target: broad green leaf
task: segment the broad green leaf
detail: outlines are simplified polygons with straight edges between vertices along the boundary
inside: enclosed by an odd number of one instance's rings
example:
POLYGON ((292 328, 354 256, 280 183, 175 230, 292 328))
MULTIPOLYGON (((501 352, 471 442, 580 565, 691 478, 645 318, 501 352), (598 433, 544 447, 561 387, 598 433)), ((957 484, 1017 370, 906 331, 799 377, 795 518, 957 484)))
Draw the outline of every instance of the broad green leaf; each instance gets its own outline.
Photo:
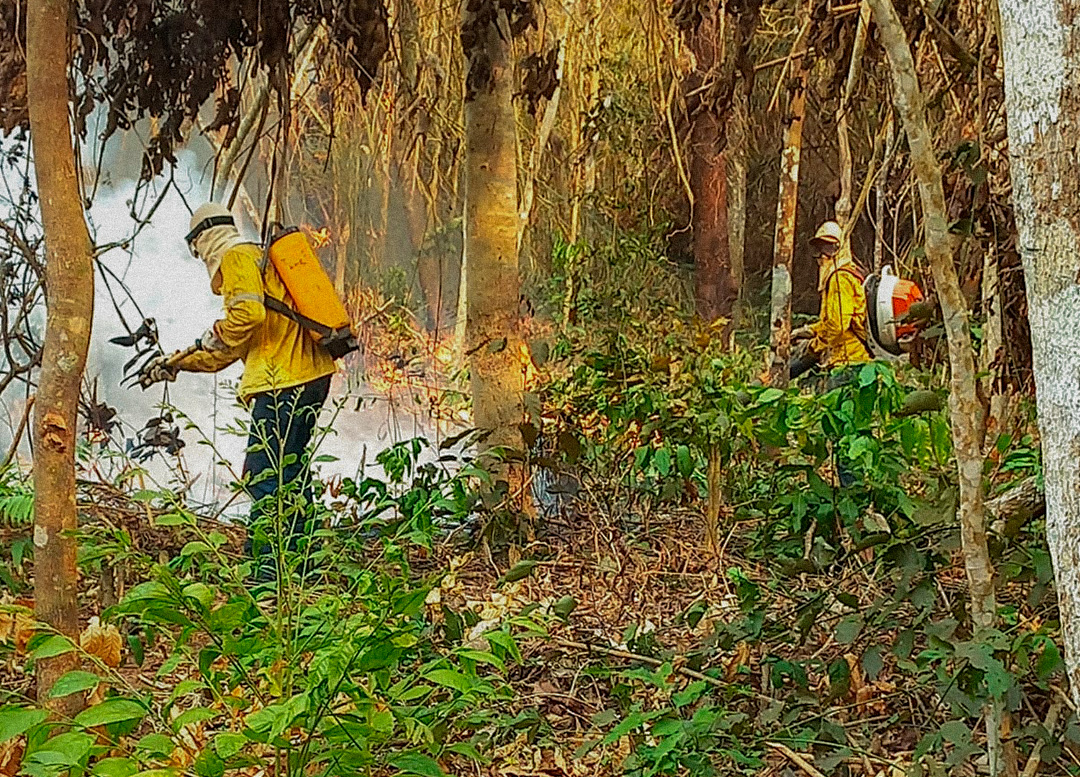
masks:
POLYGON ((28 756, 28 760, 37 763, 71 768, 78 766, 83 759, 88 755, 95 741, 95 736, 82 732, 66 732, 48 740, 28 756))
POLYGON ((953 720, 942 725, 939 731, 944 740, 954 745, 958 745, 966 743, 971 740, 971 730, 962 720, 953 720))
POLYGON ((882 645, 873 645, 864 652, 862 659, 862 666, 871 681, 876 681, 880 673, 884 667, 884 663, 882 655, 884 648, 882 645))
POLYGON ((415 775, 419 777, 447 777, 436 761, 429 756, 418 753, 402 753, 390 759, 389 763, 403 775, 415 775))
POLYGON ((196 774, 200 777, 223 777, 225 770, 225 765, 222 759, 214 752, 210 750, 204 750, 197 758, 193 764, 193 768, 196 774))
POLYGON ((835 638, 838 644, 849 644, 854 642, 862 628, 862 623, 860 618, 856 617, 848 617, 841 620, 838 624, 835 631, 835 638))
POLYGON ((396 697, 396 701, 403 704, 420 699, 430 694, 432 690, 432 686, 421 684, 412 684, 402 693, 396 697))
POLYGON ((463 649, 456 652, 458 656, 481 663, 485 663, 497 667, 501 672, 506 668, 503 661, 489 652, 469 649, 463 649))
POLYGON ((1047 640, 1041 653, 1038 657, 1035 663, 1035 667, 1036 673, 1040 680, 1045 681, 1053 674, 1063 668, 1063 664, 1060 653, 1056 645, 1049 640, 1047 640))
POLYGON ((758 399, 759 403, 765 404, 774 402, 782 397, 785 393, 781 390, 776 388, 768 388, 759 395, 758 399))
POLYGON ((214 595, 212 590, 207 585, 197 582, 185 586, 183 590, 183 596, 194 599, 198 602, 205 608, 209 609, 213 602, 214 595))
POLYGON ((473 683, 464 675, 456 671, 448 669, 434 669, 424 675, 425 679, 440 685, 457 690, 462 693, 467 693, 472 689, 473 683))
POLYGON ((639 728, 647 721, 648 716, 640 711, 634 711, 629 714, 604 737, 603 742, 604 745, 609 745, 617 741, 622 737, 639 728))
POLYGON ((35 660, 45 659, 65 654, 75 650, 75 644, 68 638, 61 635, 52 635, 39 645, 29 654, 28 658, 35 660))
POLYGON ((140 719, 146 716, 148 710, 139 703, 129 699, 113 698, 104 701, 78 714, 75 718, 75 724, 86 728, 105 725, 122 721, 140 719))
POLYGON ((57 679, 50 691, 50 698, 57 698, 94 689, 103 679, 91 672, 77 670, 69 672, 57 679))
POLYGON ((151 733, 141 738, 137 744, 138 749, 153 753, 167 756, 172 754, 176 747, 175 743, 171 737, 160 733, 151 733))
POLYGON ((693 464, 690 450, 688 446, 684 445, 679 445, 676 453, 678 473, 686 478, 690 477, 693 472, 693 464))
POLYGON ((204 689, 206 686, 201 680, 187 679, 178 683, 169 696, 169 702, 171 703, 183 696, 204 689))
POLYGON ((109 757, 97 761, 90 772, 97 777, 133 777, 138 771, 138 764, 134 759, 125 757, 109 757))
POLYGON ((223 759, 227 760, 238 754, 248 742, 247 738, 240 734, 226 732, 215 735, 213 742, 213 746, 218 755, 223 759))
POLYGON ((121 604, 125 604, 139 600, 158 599, 169 601, 172 599, 168 588, 161 583, 156 581, 149 581, 140 584, 129 590, 125 596, 121 604))
POLYGON ((670 451, 666 448, 661 448, 654 453, 653 460, 654 465, 661 476, 666 477, 670 474, 671 468, 671 456, 670 451))
POLYGON ((50 713, 46 710, 15 706, 0 707, 0 744, 25 733, 30 729, 45 721, 50 713))

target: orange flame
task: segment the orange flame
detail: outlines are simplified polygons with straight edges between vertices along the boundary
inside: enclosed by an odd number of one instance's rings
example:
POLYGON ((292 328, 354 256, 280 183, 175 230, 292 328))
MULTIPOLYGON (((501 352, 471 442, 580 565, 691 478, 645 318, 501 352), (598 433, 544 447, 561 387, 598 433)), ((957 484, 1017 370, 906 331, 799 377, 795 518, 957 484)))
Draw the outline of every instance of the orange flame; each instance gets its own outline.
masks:
POLYGON ((329 229, 325 226, 318 229, 309 226, 308 229, 314 249, 320 249, 330 244, 332 236, 329 229))
POLYGON ((523 341, 519 341, 518 346, 518 357, 522 367, 525 387, 530 388, 536 385, 539 374, 534 364, 527 344, 523 341))

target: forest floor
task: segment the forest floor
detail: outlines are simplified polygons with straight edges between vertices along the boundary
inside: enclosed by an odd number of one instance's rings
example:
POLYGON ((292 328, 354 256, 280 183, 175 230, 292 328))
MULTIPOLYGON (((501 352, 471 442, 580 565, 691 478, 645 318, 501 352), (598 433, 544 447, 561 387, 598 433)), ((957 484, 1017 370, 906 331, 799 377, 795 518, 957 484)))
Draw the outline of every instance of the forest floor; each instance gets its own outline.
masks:
MULTIPOLYGON (((507 668, 505 678, 513 697, 497 703, 500 732, 483 765, 451 757, 442 763, 448 774, 533 775, 624 775, 627 756, 657 743, 632 732, 620 733, 611 726, 631 713, 679 713, 679 695, 697 688, 742 722, 737 737, 703 743, 704 756, 740 762, 742 773, 816 776, 832 773, 893 777, 910 769, 918 742, 930 727, 949 720, 939 686, 918 682, 890 651, 896 632, 868 633, 866 640, 883 646, 874 678, 868 677, 861 654, 868 641, 837 637, 836 623, 848 610, 834 604, 819 613, 800 639, 725 641, 718 635, 747 617, 745 584, 769 593, 763 621, 790 626, 800 619, 803 606, 776 581, 808 593, 847 592, 856 608, 872 609, 888 584, 868 565, 845 567, 836 575, 783 574, 744 553, 747 526, 730 525, 718 553, 707 552, 700 514, 690 508, 651 518, 649 525, 622 515, 565 513, 546 519, 539 540, 493 553, 485 543, 467 548, 454 539, 412 552, 412 574, 442 581, 427 599, 427 617, 436 632, 446 629, 445 613, 470 611, 478 622, 460 637, 465 645, 483 646, 483 633, 522 610, 534 609, 548 616, 549 634, 521 641, 522 661, 507 668), (826 716, 847 733, 849 747, 830 761, 777 734, 777 717, 784 716, 786 731, 797 730, 800 714, 809 722, 826 716), (775 669, 786 661, 813 666, 801 691, 803 705, 792 704, 775 669), (529 575, 508 584, 504 576, 523 559, 537 560, 529 575), (851 672, 838 693, 830 693, 836 661, 846 662, 851 672)), ((85 519, 129 530, 135 548, 164 562, 182 552, 185 538, 173 528, 153 528, 145 506, 103 486, 85 490, 85 519)), ((169 655, 165 649, 148 651, 138 667, 126 647, 119 672, 135 687, 164 696, 185 677, 159 674, 169 655)), ((80 583, 84 626, 124 592, 86 574, 80 583)), ((935 577, 944 610, 955 609, 965 595, 959 556, 935 577)), ((33 696, 33 682, 17 652, 0 670, 0 686, 15 695, 33 696)), ((1064 704, 1051 693, 1029 701, 1029 719, 1037 723, 1064 704)), ((242 556, 243 529, 221 524, 230 556, 242 556)), ((25 643, 29 636, 0 623, 0 636, 25 643)), ((3 539, 9 547, 27 533, 8 529, 3 539)), ((15 775, 10 752, 0 773, 15 775)), ((7 602, 32 605, 28 594, 7 602)), ((634 773, 696 773, 683 767, 674 771, 634 773)), ((1075 761, 1071 748, 1059 755, 1075 761)))

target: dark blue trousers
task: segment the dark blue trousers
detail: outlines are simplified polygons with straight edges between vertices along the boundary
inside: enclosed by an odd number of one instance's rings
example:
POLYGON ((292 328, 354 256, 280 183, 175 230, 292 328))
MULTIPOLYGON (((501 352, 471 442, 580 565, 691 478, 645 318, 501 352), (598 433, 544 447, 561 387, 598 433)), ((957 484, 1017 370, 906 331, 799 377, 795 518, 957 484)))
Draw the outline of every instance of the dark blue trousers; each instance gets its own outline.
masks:
POLYGON ((331 376, 323 377, 288 389, 260 393, 253 396, 247 455, 244 464, 246 490, 252 500, 252 504, 246 549, 257 558, 273 551, 269 540, 275 532, 284 532, 283 545, 293 551, 297 550, 299 541, 304 535, 306 522, 311 517, 313 500, 309 465, 306 454, 319 413, 329 393, 331 376))

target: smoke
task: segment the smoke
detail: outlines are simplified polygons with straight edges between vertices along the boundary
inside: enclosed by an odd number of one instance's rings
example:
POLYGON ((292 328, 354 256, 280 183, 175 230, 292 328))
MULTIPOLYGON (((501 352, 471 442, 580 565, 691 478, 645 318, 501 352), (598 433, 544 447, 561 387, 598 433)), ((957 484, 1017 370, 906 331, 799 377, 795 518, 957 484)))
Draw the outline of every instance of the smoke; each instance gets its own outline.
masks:
MULTIPOLYGON (((167 405, 175 409, 185 446, 178 458, 159 453, 145 464, 148 483, 170 488, 189 484, 188 497, 203 503, 226 503, 233 495, 230 485, 241 470, 247 440, 239 433, 248 411, 237 402, 234 389, 243 371, 239 362, 218 374, 181 373, 175 382, 146 390, 120 387, 124 364, 135 352, 108 341, 138 327, 144 316, 155 318, 165 353, 191 345, 222 313, 222 299, 212 294, 204 265, 189 254, 183 239, 189 228, 190 211, 206 199, 209 191, 208 152, 201 154, 191 148, 180 152, 172 182, 157 181, 148 192, 137 190, 138 158, 126 141, 105 155, 104 174, 87 215, 95 245, 123 242, 137 232, 133 240, 102 255, 101 263, 109 271, 96 273, 93 331, 86 373, 88 385, 96 386, 97 400, 117 409, 121 427, 114 437, 135 438, 147 420, 160 415, 167 405), (147 223, 137 230, 131 201, 138 196, 138 210, 146 211, 163 191, 164 195, 147 223)), ((376 454, 398 440, 432 434, 422 420, 382 396, 358 403, 359 393, 349 393, 347 376, 338 372, 321 423, 334 423, 323 439, 318 453, 337 459, 318 464, 322 476, 356 476, 362 466, 367 474, 380 474, 373 465, 376 454)), ((104 452, 96 447, 84 467, 107 477, 121 468, 111 444, 104 452)), ((3 399, 14 426, 22 409, 22 396, 14 386, 3 399)), ((229 514, 244 513, 243 499, 233 501, 229 514)), ((257 242, 257 235, 249 226, 241 231, 257 242)), ((25 439, 20 451, 25 458, 30 453, 25 439)), ((10 430, 3 429, 0 435, 10 440, 10 430)))

